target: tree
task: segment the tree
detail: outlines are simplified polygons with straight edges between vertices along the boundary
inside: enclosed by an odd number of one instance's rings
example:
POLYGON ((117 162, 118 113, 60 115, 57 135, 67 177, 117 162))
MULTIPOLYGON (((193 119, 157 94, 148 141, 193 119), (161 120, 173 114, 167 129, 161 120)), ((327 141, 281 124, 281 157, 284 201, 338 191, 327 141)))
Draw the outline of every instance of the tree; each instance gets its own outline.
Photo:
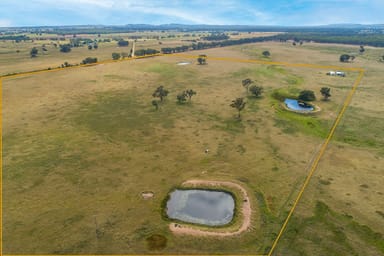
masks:
POLYGON ((162 102, 164 98, 165 97, 167 96, 169 92, 167 91, 169 90, 164 89, 164 87, 163 86, 159 86, 152 95, 154 97, 160 98, 161 103, 162 102))
POLYGON ((121 55, 119 53, 113 52, 112 54, 112 58, 113 60, 117 60, 120 59, 121 55))
POLYGON ((355 56, 351 55, 350 57, 350 61, 353 62, 355 58, 355 56))
POLYGON ((304 90, 300 92, 298 99, 304 101, 314 101, 316 98, 314 92, 310 90, 304 90))
POLYGON ((92 48, 93 48, 91 44, 88 45, 88 50, 92 50, 92 48))
POLYGON ((122 39, 118 41, 118 46, 121 47, 125 47, 129 45, 129 42, 125 40, 122 39))
POLYGON ((183 103, 187 101, 187 98, 188 94, 187 96, 186 91, 183 91, 183 92, 177 95, 177 100, 179 103, 183 103))
POLYGON ((152 105, 155 106, 156 110, 158 110, 159 106, 159 102, 156 100, 152 100, 152 105))
POLYGON ((69 44, 62 44, 64 45, 60 45, 60 52, 62 52, 67 53, 71 51, 71 45, 69 44))
POLYGON ((270 56, 270 52, 268 51, 263 51, 262 55, 265 57, 269 57, 270 56))
POLYGON ((347 54, 342 54, 340 57, 340 62, 348 62, 350 60, 351 56, 347 54))
POLYGON ((328 87, 322 87, 320 91, 322 95, 324 98, 324 100, 329 100, 327 99, 331 96, 330 92, 330 88, 328 87))
POLYGON ((192 96, 197 94, 196 93, 196 92, 191 89, 187 90, 185 92, 189 99, 190 102, 192 97, 192 96))
POLYGON ((361 55, 365 50, 364 46, 362 45, 360 45, 359 53, 360 51, 361 55))
POLYGON ((98 49, 98 44, 96 42, 93 46, 94 49, 98 49))
POLYGON ((249 86, 254 82, 249 78, 242 80, 242 84, 244 88, 245 87, 248 93, 249 86))
POLYGON ((263 87, 261 86, 253 85, 249 87, 249 91, 255 96, 257 97, 261 96, 261 95, 263 92, 263 87))
POLYGON ((235 101, 234 99, 230 105, 232 107, 237 109, 238 111, 238 117, 240 120, 240 114, 241 110, 243 110, 246 104, 246 103, 243 98, 237 98, 235 101))
POLYGON ((202 57, 198 57, 198 59, 197 60, 200 65, 202 65, 206 64, 206 59, 202 57))
POLYGON ((33 47, 30 52, 30 56, 32 57, 36 57, 38 53, 38 49, 35 47, 33 47))
POLYGON ((82 61, 82 64, 86 64, 97 63, 97 58, 89 57, 88 57, 82 61))

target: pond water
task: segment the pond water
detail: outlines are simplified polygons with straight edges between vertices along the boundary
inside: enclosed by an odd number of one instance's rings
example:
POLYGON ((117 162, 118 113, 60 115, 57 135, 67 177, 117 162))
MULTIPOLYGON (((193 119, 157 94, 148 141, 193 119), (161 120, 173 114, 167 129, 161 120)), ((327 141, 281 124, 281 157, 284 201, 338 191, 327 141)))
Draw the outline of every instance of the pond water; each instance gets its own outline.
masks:
POLYGON ((308 104, 297 101, 299 100, 286 98, 284 102, 287 107, 292 110, 297 111, 301 111, 306 112, 315 110, 314 109, 314 107, 308 104))
POLYGON ((225 192, 194 189, 189 190, 176 190, 171 193, 169 201, 167 203, 167 214, 169 218, 180 220, 186 222, 211 226, 216 226, 228 224, 232 220, 234 213, 234 208, 235 204, 234 199, 231 194, 225 192))

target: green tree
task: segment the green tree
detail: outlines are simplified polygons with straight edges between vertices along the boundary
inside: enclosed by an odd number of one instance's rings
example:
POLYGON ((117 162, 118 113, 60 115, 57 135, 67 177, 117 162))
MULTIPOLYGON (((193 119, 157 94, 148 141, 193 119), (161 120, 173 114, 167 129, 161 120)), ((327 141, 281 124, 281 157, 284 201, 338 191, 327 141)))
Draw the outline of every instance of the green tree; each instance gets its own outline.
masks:
POLYGON ((92 48, 93 48, 91 44, 88 45, 88 50, 92 50, 92 48))
POLYGON ((157 111, 159 107, 159 102, 156 100, 152 100, 152 105, 156 107, 155 108, 157 111))
POLYGON ((178 94, 176 98, 177 98, 178 103, 183 103, 187 101, 188 94, 187 96, 186 91, 182 91, 184 92, 178 94))
POLYGON ((328 100, 329 97, 331 97, 330 90, 330 88, 328 87, 322 87, 320 91, 322 95, 324 98, 324 100, 328 100))
POLYGON ((129 42, 125 40, 122 39, 118 41, 118 46, 121 47, 125 47, 129 45, 129 42))
POLYGON ((94 49, 98 49, 98 44, 96 43, 94 43, 93 47, 94 49))
POLYGON ((159 86, 152 95, 154 97, 160 98, 161 103, 162 102, 164 98, 168 95, 169 91, 165 89, 164 88, 163 86, 159 86))
POLYGON ((185 92, 189 99, 190 102, 192 97, 192 96, 197 94, 196 93, 194 90, 190 89, 188 90, 185 91, 185 92))
POLYGON ((261 95, 263 92, 263 88, 262 86, 252 85, 249 88, 249 90, 253 95, 257 97, 261 96, 261 95))
POLYGON ((365 50, 364 46, 362 45, 360 45, 359 53, 360 51, 361 55, 365 50))
POLYGON ((265 57, 269 57, 270 56, 270 52, 268 51, 263 51, 262 55, 265 57))
POLYGON ((206 64, 206 59, 201 57, 198 57, 197 62, 198 60, 199 65, 203 65, 206 64))
POLYGON ((244 108, 246 104, 246 103, 243 98, 238 98, 234 100, 233 100, 231 104, 229 105, 232 107, 237 109, 238 111, 238 117, 240 120, 240 113, 244 108))
POLYGON ((98 58, 89 57, 85 58, 82 62, 82 64, 86 64, 97 63, 97 59, 98 58))
POLYGON ((113 60, 117 60, 120 59, 121 55, 119 53, 113 52, 112 54, 112 58, 113 60))
POLYGON ((243 80, 242 79, 242 83, 243 87, 245 87, 248 93, 249 87, 253 82, 250 78, 248 78, 243 80))
POLYGON ((30 56, 32 57, 36 57, 38 53, 38 49, 35 47, 33 47, 30 52, 30 56))
POLYGON ((304 101, 314 101, 316 98, 314 92, 310 90, 304 90, 300 92, 298 99, 304 101))
POLYGON ((60 52, 62 52, 67 53, 71 51, 71 45, 69 44, 62 44, 64 45, 60 45, 60 52))
POLYGON ((342 54, 340 57, 340 62, 349 62, 349 61, 351 57, 350 55, 346 54, 342 54))
POLYGON ((202 65, 206 64, 206 60, 207 56, 208 55, 202 54, 200 55, 199 55, 197 60, 200 65, 202 65))

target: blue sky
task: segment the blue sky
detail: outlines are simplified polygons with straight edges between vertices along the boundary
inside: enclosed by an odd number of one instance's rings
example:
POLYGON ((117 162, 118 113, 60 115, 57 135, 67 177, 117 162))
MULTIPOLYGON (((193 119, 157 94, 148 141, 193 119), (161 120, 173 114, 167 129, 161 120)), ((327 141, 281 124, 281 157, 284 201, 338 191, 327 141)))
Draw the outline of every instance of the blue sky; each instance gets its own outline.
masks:
POLYGON ((0 0, 0 27, 11 26, 62 25, 77 25, 94 24, 113 25, 136 24, 167 24, 171 23, 192 24, 243 25, 305 25, 320 25, 346 23, 375 24, 384 24, 384 0, 192 0, 188 1, 180 0, 0 0))

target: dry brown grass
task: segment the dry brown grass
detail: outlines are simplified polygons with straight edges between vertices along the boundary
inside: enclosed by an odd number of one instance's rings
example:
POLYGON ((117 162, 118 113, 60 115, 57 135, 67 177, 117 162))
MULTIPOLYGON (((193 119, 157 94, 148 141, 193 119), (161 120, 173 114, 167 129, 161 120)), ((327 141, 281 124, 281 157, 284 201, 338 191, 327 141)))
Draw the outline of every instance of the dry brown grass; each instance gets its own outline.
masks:
MULTIPOLYGON (((200 253, 246 254, 267 252, 307 173, 309 165, 323 140, 322 134, 329 128, 357 75, 349 72, 346 78, 325 77, 325 70, 274 67, 262 65, 209 60, 209 56, 241 57, 258 57, 265 48, 272 53, 271 60, 278 61, 339 65, 337 53, 324 53, 318 49, 294 48, 287 44, 265 43, 194 52, 208 54, 208 65, 175 65, 186 58, 169 56, 123 62, 3 80, 3 112, 4 252, 9 254, 60 253, 100 253, 141 254, 150 253, 146 241, 158 233, 166 238, 167 244, 159 253, 171 254, 200 253), (234 239, 175 237, 168 229, 168 222, 162 219, 160 205, 171 188, 193 178, 202 179, 238 180, 253 194, 251 205, 257 206, 258 215, 253 216, 251 231, 234 239), (301 126, 290 126, 294 117, 281 111, 270 95, 276 88, 311 89, 317 93, 322 86, 332 87, 331 102, 316 101, 323 111, 301 126), (228 106, 234 98, 247 95, 240 81, 248 76, 265 87, 265 95, 260 99, 249 98, 241 122, 235 119, 236 112, 228 106), (151 105, 151 94, 159 84, 171 90, 167 100, 157 113, 151 105), (175 97, 177 93, 190 87, 198 92, 191 104, 177 105, 175 97), (141 191, 154 191, 155 197, 149 200, 142 200, 141 191), (305 126, 312 121, 318 134, 311 131, 305 126), (203 153, 206 148, 210 150, 209 154, 203 153)), ((371 147, 345 143, 334 141, 327 151, 296 213, 297 218, 312 216, 316 201, 323 201, 338 214, 349 214, 358 222, 378 232, 383 228, 383 218, 374 211, 383 210, 382 172, 383 154, 379 147, 371 147), (330 181, 329 185, 320 184, 317 178, 330 181)), ((366 117, 381 113, 380 106, 379 64, 367 59, 357 58, 354 64, 342 64, 367 67, 368 72, 352 104, 366 117)), ((300 245, 308 253, 321 246, 301 233, 294 240, 288 231, 288 240, 283 240, 277 251, 294 255, 295 249, 289 245, 289 240, 300 245)), ((366 246, 371 255, 380 251, 350 229, 344 232, 355 244, 351 250, 362 252, 366 246)), ((314 229, 309 232, 314 236, 324 234, 314 229)), ((358 137, 359 127, 350 127, 358 137)), ((345 124, 336 136, 341 139, 345 124)), ((297 229, 307 231, 307 226, 303 225, 297 229)), ((350 250, 344 242, 343 250, 350 250)))

